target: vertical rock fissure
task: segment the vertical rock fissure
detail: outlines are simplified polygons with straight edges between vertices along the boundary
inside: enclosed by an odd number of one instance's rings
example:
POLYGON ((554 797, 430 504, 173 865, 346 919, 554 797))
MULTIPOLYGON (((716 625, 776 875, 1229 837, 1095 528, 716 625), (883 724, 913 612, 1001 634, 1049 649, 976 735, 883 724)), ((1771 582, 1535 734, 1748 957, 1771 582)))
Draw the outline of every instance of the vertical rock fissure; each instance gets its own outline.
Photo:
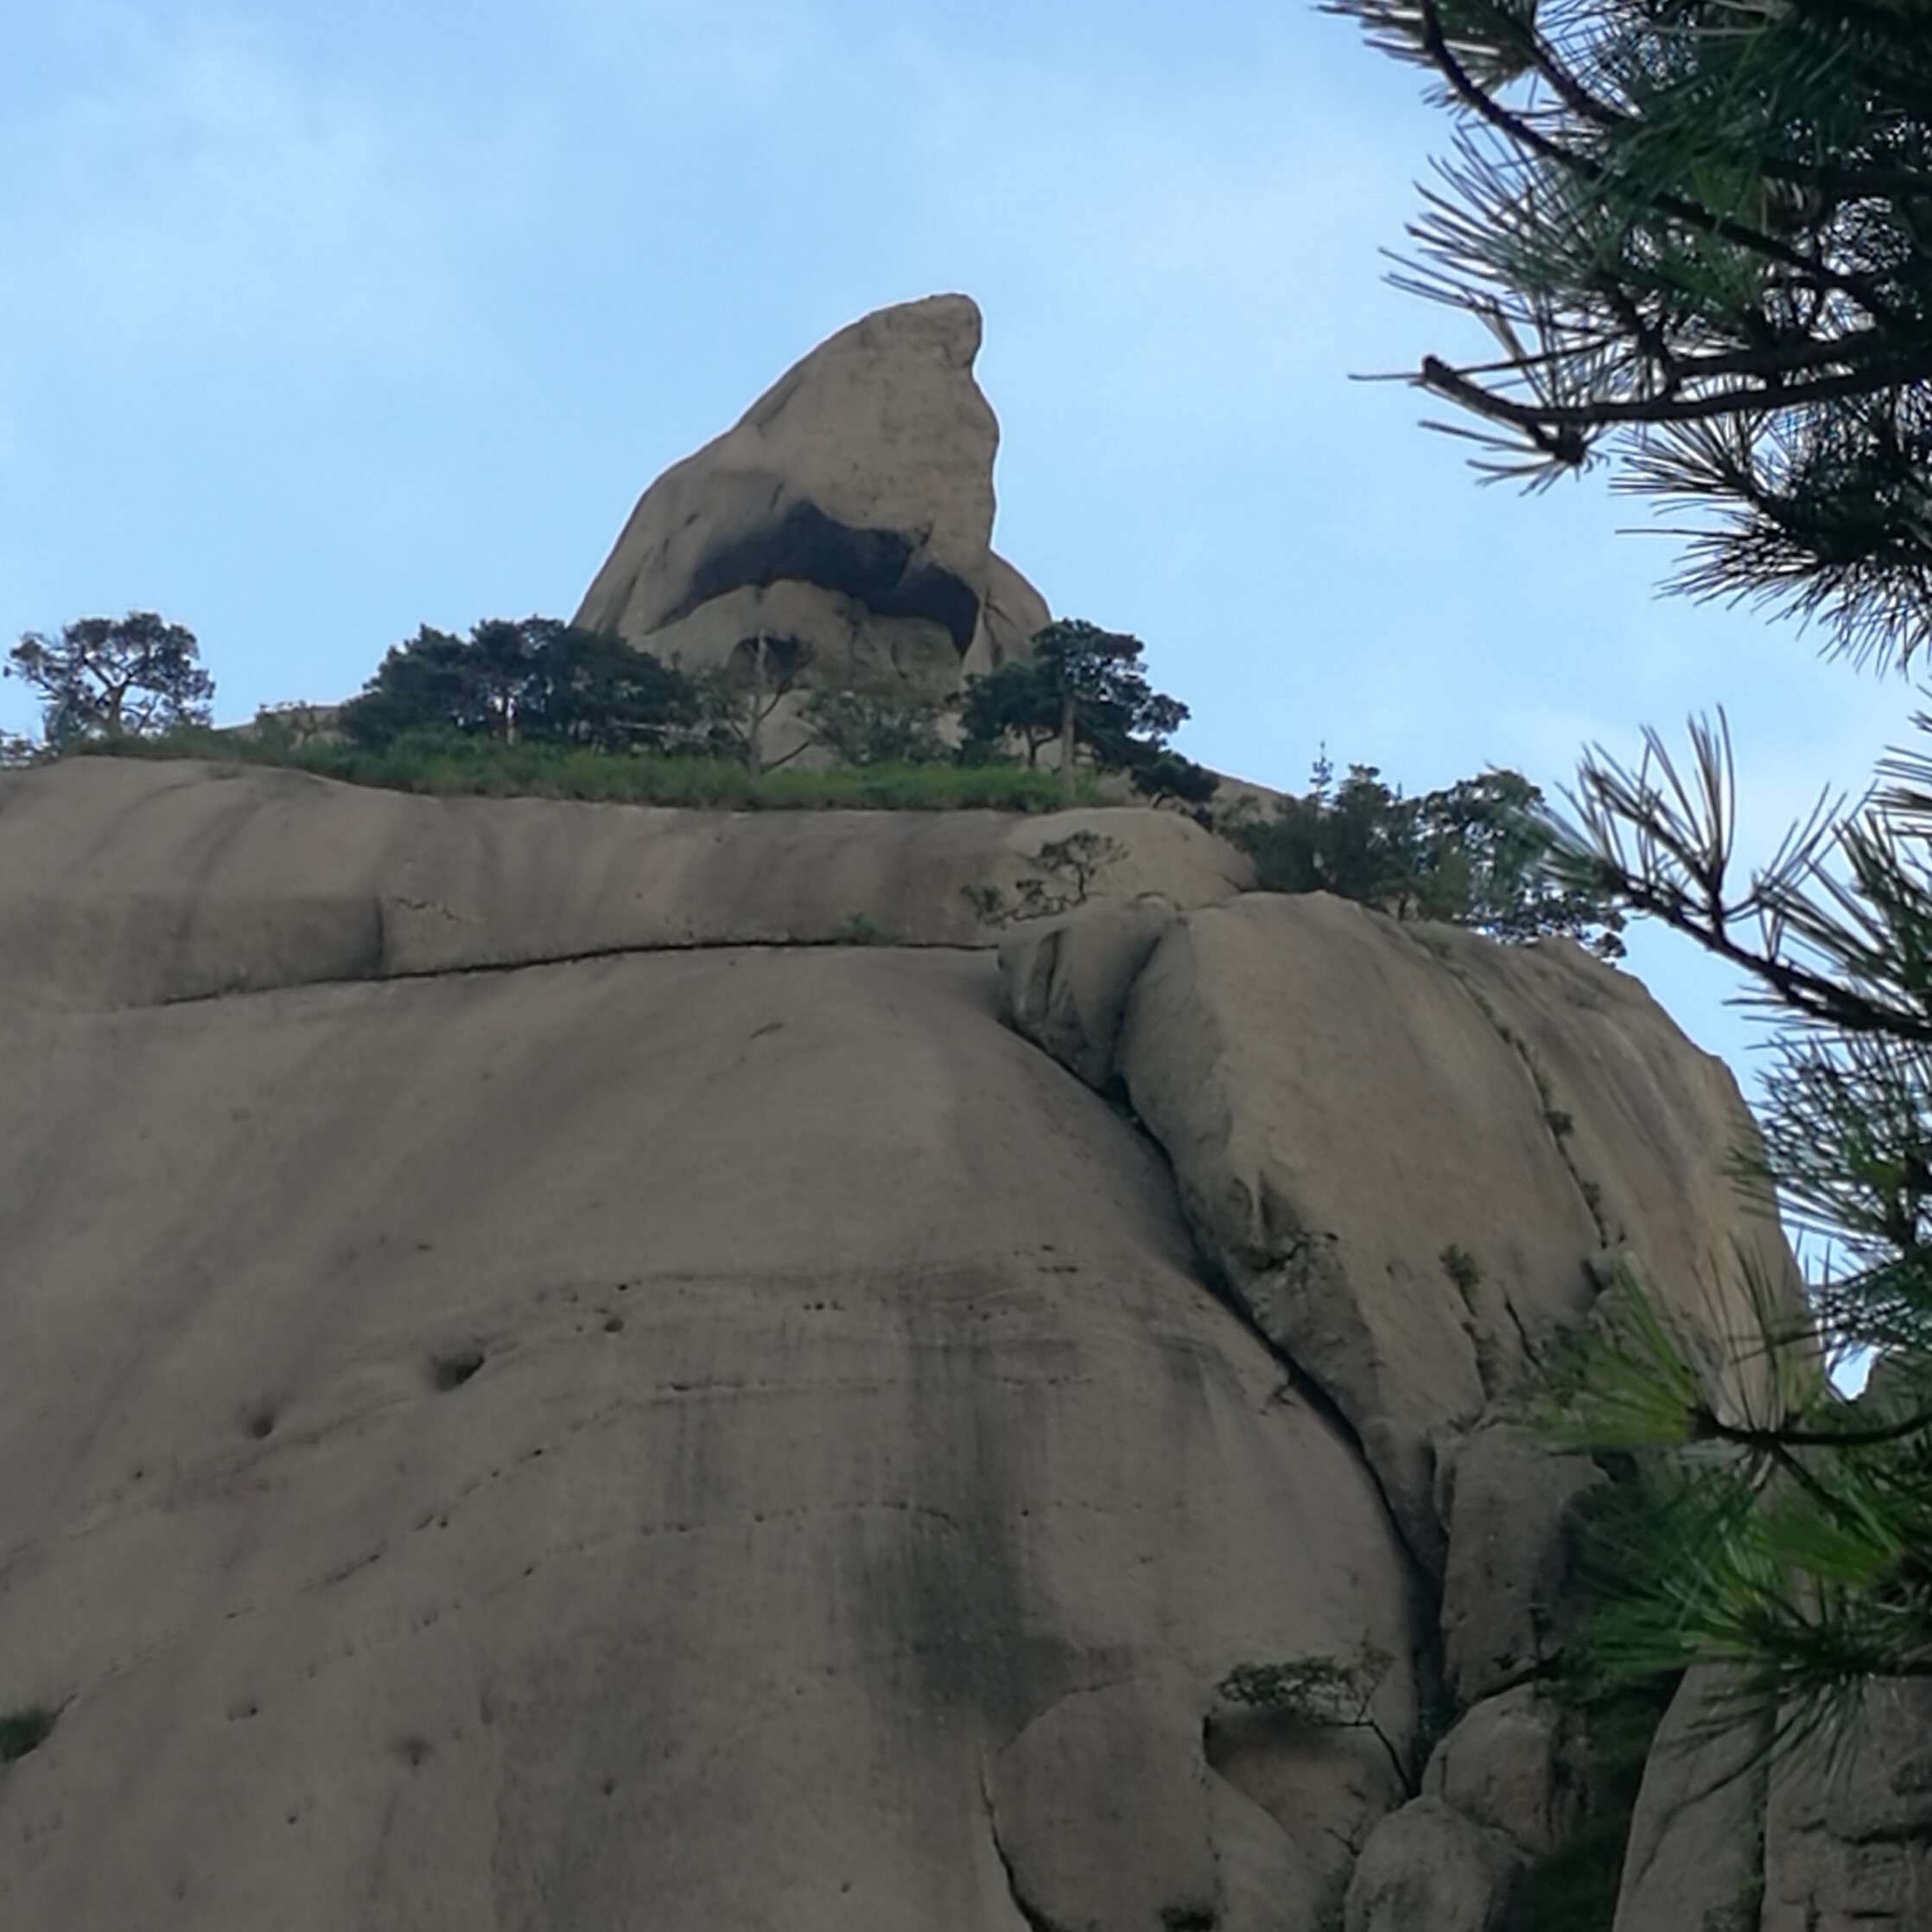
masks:
POLYGON ((1039 1910, 1025 1896, 1016 1872, 1000 1835, 995 1804, 988 1779, 982 1764, 980 1779, 980 1790, 992 1847, 1002 1872, 1008 1895, 1017 1912, 1032 1932, 1066 1932, 1064 1929, 1039 1910))
POLYGON ((1180 1202, 1193 1251, 1194 1273, 1203 1287, 1227 1310, 1283 1370, 1290 1386, 1338 1434, 1365 1473, 1376 1495, 1386 1524, 1415 1577, 1433 1593, 1439 1588, 1432 1571, 1406 1535, 1385 1486, 1361 1434, 1340 1401, 1315 1373, 1296 1357, 1262 1326, 1228 1268, 1217 1259, 1211 1243, 1211 1234, 1191 1209, 1166 1148, 1129 1106, 1122 1105, 1122 1112, 1159 1156, 1180 1202))
MULTIPOLYGON (((1211 1232, 1183 1187, 1169 1150, 1134 1107, 1124 1081, 1115 1080, 1103 1096, 1152 1152, 1167 1176, 1190 1237, 1197 1279, 1281 1369, 1288 1385, 1337 1435, 1366 1477, 1411 1582, 1411 1653, 1419 1708, 1428 1709, 1439 1703, 1447 1681, 1446 1656, 1441 1628, 1442 1580, 1407 1535, 1381 1474, 1360 1433, 1337 1395, 1262 1325, 1229 1269, 1218 1260, 1211 1232)), ((1405 1772, 1397 1762, 1404 1789, 1412 1789, 1419 1775, 1405 1772)))
MULTIPOLYGON (((1288 1385, 1336 1433, 1363 1470, 1377 1499, 1383 1521, 1408 1572, 1412 1587, 1411 1644, 1419 1708, 1427 1709, 1438 1701, 1448 1679, 1441 1624, 1442 1581, 1408 1537, 1360 1433, 1339 1402, 1318 1378, 1262 1327, 1227 1271, 1216 1259, 1192 1215, 1186 1217, 1194 1247, 1196 1273, 1204 1285, 1281 1368, 1288 1385)), ((1407 1770, 1392 1744, 1382 1738, 1403 1788, 1413 1795, 1421 1767, 1407 1770)), ((1166 1162, 1166 1152, 1149 1133, 1147 1138, 1166 1162)))
POLYGON ((1554 1088, 1528 1044, 1501 1019, 1481 988, 1478 988, 1447 950, 1419 940, 1419 948, 1459 986, 1490 1028, 1522 1065, 1537 1097, 1539 1118, 1554 1149, 1570 1178, 1595 1230, 1599 1252, 1609 1253, 1614 1246, 1602 1213, 1600 1185, 1582 1173, 1567 1143, 1568 1133, 1556 1123, 1565 1116, 1555 1107, 1554 1088))
POLYGON ((1376 1494, 1385 1522, 1427 1603, 1439 1603, 1440 1583, 1404 1531, 1386 1487, 1360 1433, 1335 1395, 1262 1326, 1227 1268, 1217 1257, 1211 1230, 1191 1203, 1166 1147, 1135 1109, 1123 1083, 1115 1083, 1102 1096, 1150 1149, 1166 1174, 1189 1235, 1197 1280, 1283 1370, 1289 1386, 1337 1433, 1364 1472, 1376 1494))

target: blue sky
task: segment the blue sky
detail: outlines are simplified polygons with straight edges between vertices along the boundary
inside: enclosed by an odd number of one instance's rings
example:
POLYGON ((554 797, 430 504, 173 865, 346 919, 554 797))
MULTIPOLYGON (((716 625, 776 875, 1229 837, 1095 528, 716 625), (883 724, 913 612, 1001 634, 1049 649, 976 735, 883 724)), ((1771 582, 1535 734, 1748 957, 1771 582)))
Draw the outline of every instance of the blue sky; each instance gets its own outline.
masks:
MULTIPOLYGON (((1504 763, 1554 789, 1587 740, 1630 748, 1640 727, 1725 704, 1739 747, 1748 849, 1766 850, 1823 785, 1859 789, 1919 701, 1908 685, 1827 661, 1794 626, 1656 597, 1669 543, 1618 532, 1645 515, 1594 477, 1535 498, 1479 486, 1414 391, 1349 379, 1465 345, 1453 318, 1387 288, 1382 278, 1447 124, 1406 70, 1311 5, 1078 0, 937 7, 910 0, 415 0, 406 6, 22 0, 1 14, 0 635, 149 607, 195 630, 226 719, 279 699, 344 696, 416 625, 572 610, 640 490, 830 331, 880 304, 949 288, 973 293, 988 317, 979 376, 1003 424, 996 541, 1056 608, 1142 635, 1158 681, 1193 707, 1185 748, 1224 770, 1299 789, 1319 746, 1419 790, 1504 763)), ((1731 982, 1686 946, 1655 936, 1632 948, 1636 967, 1696 1038, 1735 1058, 1747 1034, 1719 1003, 1731 982)), ((28 693, 0 683, 0 726, 32 727, 28 693)))

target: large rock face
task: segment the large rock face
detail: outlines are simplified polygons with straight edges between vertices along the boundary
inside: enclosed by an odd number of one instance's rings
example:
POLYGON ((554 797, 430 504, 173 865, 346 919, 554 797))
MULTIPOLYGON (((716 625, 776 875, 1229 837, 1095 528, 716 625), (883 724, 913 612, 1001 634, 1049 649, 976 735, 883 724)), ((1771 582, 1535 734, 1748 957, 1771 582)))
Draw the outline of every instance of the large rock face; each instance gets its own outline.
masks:
POLYGON ((1013 938, 1003 951, 1008 1007, 1016 1025, 1093 1085, 1119 1088, 1169 1157, 1190 1218, 1246 1313, 1356 1432, 1414 1555, 1442 1580, 1448 1659, 1459 1694, 1478 1698, 1538 1660, 1535 1588, 1578 1472, 1526 1452, 1490 1425, 1534 1356, 1586 1314, 1607 1268, 1627 1258, 1713 1338, 1745 1325, 1740 1252, 1796 1301, 1800 1285, 1776 1222, 1744 1204, 1725 1179, 1725 1156, 1749 1123, 1722 1064, 1692 1051, 1640 986, 1565 943, 1509 950, 1448 928, 1411 929, 1338 899, 1254 894, 1188 913, 1152 903, 1097 907, 1013 938))
MULTIPOLYGON (((1737 1094, 1629 980, 1562 946, 1511 951, 1320 900, 1256 895, 1237 856, 1173 815, 737 815, 392 798, 287 773, 76 760, 0 782, 0 1713, 50 1706, 52 1733, 0 1775, 0 1925, 189 1932, 598 1928, 1291 1932, 1493 1926, 1518 1872, 1574 1822, 1561 1719, 1528 1688, 1549 1643, 1574 1473, 1517 1443, 1498 1410, 1525 1363, 1630 1255, 1660 1285, 1711 1279, 1737 1243, 1788 1269, 1776 1232, 1723 1186, 1737 1094), (1114 842, 1082 908, 1020 930, 986 915, 1077 831, 1114 842), (1363 1706, 1225 1702, 1230 1672, 1272 1663, 1345 1668, 1363 1706), (1422 1712, 1464 1712, 1427 1763, 1422 1712)), ((1794 1924, 1848 1922, 1924 1884, 1827 1793, 1772 1789, 1764 1903, 1794 1924)), ((1644 1797, 1622 1924, 1666 1932, 1674 1871, 1749 1886, 1698 1846, 1719 1815, 1662 1768, 1644 1797)), ((1881 1795, 1903 1818, 1924 1781, 1914 1758, 1881 1795)), ((1715 1336, 1732 1315, 1720 1290, 1683 1318, 1715 1336)))
MULTIPOLYGON (((1202 1722, 1233 1664, 1376 1642, 1393 1660, 1378 1703, 1396 1739, 1413 1734, 1410 1580, 1375 1485, 1336 1424, 1302 1398, 1203 1282, 1160 1158, 1123 1119, 996 1020, 995 957, 985 947, 633 945, 562 963, 499 964, 517 894, 531 955, 548 918, 667 862, 648 820, 505 805, 467 810, 189 770, 98 764, 9 779, 0 793, 0 931, 29 925, 64 870, 76 908, 67 957, 105 935, 128 956, 60 983, 32 946, 9 955, 0 1013, 0 1710, 57 1703, 53 1736, 0 1776, 0 1925, 97 1929, 850 1928, 1221 1925, 1260 1931, 1340 1899, 1346 1853, 1396 1796, 1375 1746, 1315 1735, 1275 1751, 1309 1765, 1300 1802, 1274 1815, 1207 1764, 1202 1722), (404 979, 283 947, 280 985, 225 993, 179 970, 219 953, 197 908, 219 900, 229 943, 301 900, 306 871, 330 905, 406 857, 423 906, 477 913, 404 979)), ((923 852, 872 834, 918 913, 923 852)), ((810 917, 832 923, 850 875, 828 862, 810 917)), ((988 842, 983 827, 904 820, 892 829, 988 842)))
POLYGON ((1104 842, 1090 887, 1096 902, 1153 892, 1189 906, 1228 897, 1253 882, 1246 859, 1179 815, 1145 810, 1078 810, 1032 817, 997 812, 706 812, 524 799, 429 798, 342 785, 292 770, 91 759, 0 779, 0 986, 14 1002, 87 1007, 151 1004, 327 981, 384 979, 682 947, 827 944, 857 936, 919 945, 983 945, 1000 935, 978 910, 1035 880, 1058 890, 1041 850, 1087 834, 1104 842))
POLYGON ((956 690, 966 670, 987 670, 1024 648, 1048 615, 1039 594, 990 550, 998 424, 971 372, 982 334, 979 310, 968 296, 948 294, 879 311, 834 335, 782 377, 731 429, 664 473, 646 490, 575 615, 578 624, 613 632, 690 669, 724 664, 762 635, 806 658, 808 683, 899 680, 937 696, 956 690))

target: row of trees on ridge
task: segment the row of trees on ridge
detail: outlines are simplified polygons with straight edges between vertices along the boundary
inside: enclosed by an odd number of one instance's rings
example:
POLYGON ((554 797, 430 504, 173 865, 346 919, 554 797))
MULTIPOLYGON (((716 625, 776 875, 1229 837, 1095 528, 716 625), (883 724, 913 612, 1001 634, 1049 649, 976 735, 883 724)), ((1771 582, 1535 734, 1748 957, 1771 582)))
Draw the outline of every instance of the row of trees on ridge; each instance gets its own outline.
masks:
MULTIPOLYGON (((1030 767, 1052 746, 1068 792, 1080 766, 1126 774, 1137 795, 1203 814, 1219 786, 1217 777, 1169 747, 1188 708, 1148 682, 1140 639, 1080 620, 1056 621, 1036 635, 1033 656, 970 680, 960 708, 956 746, 946 742, 938 701, 899 683, 802 687, 810 659, 791 639, 757 639, 730 664, 692 675, 614 637, 536 616, 479 622, 466 638, 429 626, 389 651, 361 693, 336 709, 334 728, 366 751, 460 741, 477 746, 549 745, 609 754, 679 753, 742 760, 755 777, 817 744, 843 766, 1000 761, 1018 748, 1030 767), (768 728, 782 702, 796 696, 804 736, 774 759, 768 728)), ((1221 817, 1220 826, 1253 855, 1266 890, 1330 891, 1403 917, 1457 921, 1509 939, 1566 933, 1614 957, 1619 919, 1606 899, 1554 881, 1545 862, 1550 842, 1534 816, 1542 795, 1517 772, 1499 770, 1413 799, 1383 785, 1375 767, 1355 766, 1338 787, 1325 760, 1307 796, 1221 817)), ((138 612, 118 621, 93 618, 19 642, 6 667, 40 692, 51 748, 89 748, 208 726, 213 688, 190 631, 138 612)), ((289 736, 288 717, 270 711, 256 726, 256 743, 289 736)), ((16 763, 32 753, 23 740, 10 754, 16 763)))

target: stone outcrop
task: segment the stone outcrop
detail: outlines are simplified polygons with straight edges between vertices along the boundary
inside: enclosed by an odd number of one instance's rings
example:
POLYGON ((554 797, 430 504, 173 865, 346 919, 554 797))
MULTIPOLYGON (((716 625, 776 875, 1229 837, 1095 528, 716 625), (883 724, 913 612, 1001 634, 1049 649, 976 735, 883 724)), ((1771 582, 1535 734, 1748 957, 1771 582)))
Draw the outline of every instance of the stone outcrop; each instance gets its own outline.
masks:
POLYGON ((1253 882, 1247 860, 1180 815, 1148 810, 1082 810, 1033 817, 999 812, 707 812, 540 800, 424 798, 344 785, 289 769, 103 759, 69 761, 32 774, 0 773, 0 991, 15 1002, 88 1007, 147 1004, 327 981, 378 979, 571 959, 632 950, 873 941, 944 947, 993 944, 1030 880, 1054 900, 1083 891, 1097 905, 1154 890, 1185 905, 1228 897, 1253 882), (1094 841, 1084 880, 1055 868, 1053 848, 1094 841))
POLYGON ((1503 1833, 1477 1825, 1439 1799, 1424 1795, 1383 1821, 1369 1840, 1355 1868, 1345 1902, 1343 1932, 1490 1932, 1499 1921, 1522 1859, 1520 1852, 1503 1833))
POLYGON ((1932 1686, 1916 1679, 1877 1683, 1871 1687, 1856 1751, 1835 1767, 1795 1759, 1772 1768, 1760 1834, 1764 1858, 1759 1932, 1910 1932, 1932 1923, 1932 1686))
POLYGON ((1831 1759, 1815 1755, 1766 1758, 1770 1727, 1763 1718, 1719 1726, 1721 1678, 1700 1670, 1689 1674, 1671 1705, 1648 1761, 1624 1865, 1614 1932, 1912 1932, 1932 1922, 1932 1694, 1922 1681, 1881 1682, 1871 1687, 1856 1749, 1831 1759))
MULTIPOLYGON (((1259 895, 1239 855, 1175 814, 736 814, 397 797, 245 768, 81 759, 0 779, 0 1715, 44 1706, 52 1731, 0 1775, 0 1924, 183 1932, 784 1924, 798 1931, 1491 1932, 1526 1867, 1561 1846, 1584 1802, 1569 1726, 1538 1687, 1565 1616, 1562 1538, 1588 1472, 1538 1454, 1507 1427, 1509 1394, 1618 1266, 1636 1268, 1717 1355, 1740 1323, 1734 1250, 1794 1291, 1776 1224, 1728 1187, 1737 1090, 1629 979, 1561 944, 1509 950, 1322 899, 1259 895), (1351 1682, 1351 1701, 1237 1696, 1241 1671, 1351 1682)), ((1713 1932, 1762 1896, 1764 1932, 1923 1922, 1924 1711, 1902 1689, 1851 1785, 1733 1774, 1730 1744, 1667 1751, 1695 1726, 1695 1684, 1668 1719, 1633 1824, 1617 1932, 1713 1932)))
POLYGON ((1109 907, 1014 937, 1001 953, 1013 1022, 1096 1087, 1116 1084, 1173 1164, 1184 1204, 1238 1306, 1357 1433, 1416 1557, 1443 1583, 1457 1689, 1474 1699, 1537 1662, 1535 1578, 1580 1478, 1488 1429, 1496 1401, 1560 1331, 1586 1318, 1610 1263, 1628 1259, 1713 1337, 1743 1327, 1749 1312, 1734 1255, 1741 1249, 1794 1298, 1797 1276, 1774 1220, 1744 1205, 1726 1181, 1725 1160, 1749 1122, 1722 1065, 1689 1050, 1638 984, 1566 944, 1503 949, 1449 929, 1410 929, 1334 898, 1251 895, 1196 911, 1109 907), (1469 1157, 1472 1136, 1483 1148, 1478 1185, 1469 1157))
POLYGON ((1571 1727, 1559 1706, 1535 1685, 1522 1684, 1478 1703, 1463 1715, 1433 1751, 1423 1780, 1424 1795, 1439 1797, 1471 1822, 1504 1833, 1526 1855, 1552 1853, 1581 1821, 1583 1794, 1568 1771, 1574 1752, 1567 1733, 1571 1727))
POLYGON ((730 664, 762 637, 775 641, 808 683, 899 683, 936 697, 956 692, 966 675, 1022 654, 1049 613, 1037 590, 991 550, 997 423, 972 373, 982 333, 979 310, 968 296, 947 294, 880 310, 837 333, 790 370, 727 432, 665 473, 645 491, 575 614, 578 624, 614 632, 690 670, 730 664))
POLYGON ((1620 1932, 1759 1932, 1757 1910, 1764 1880, 1768 1734, 1760 1723, 1711 1732, 1723 1681, 1708 1669, 1688 1673, 1672 1700, 1653 1743, 1629 1834, 1614 1926, 1620 1932))
MULTIPOLYGON (((0 1925, 178 1932, 651 1926, 1007 1932, 1024 1920, 1157 1932, 1191 1922, 1268 1932, 1286 1897, 1333 1909, 1347 1872, 1337 1839, 1387 1808, 1371 1763, 1322 1733, 1276 1740, 1282 1780, 1301 1764, 1306 1805, 1267 1807, 1207 1763, 1202 1726, 1231 1667, 1373 1642, 1394 1660, 1379 1707, 1399 1745, 1414 1734, 1411 1579, 1374 1482, 1335 1421, 1300 1394, 1204 1282, 1164 1164, 1129 1123, 996 1020, 995 956, 984 947, 711 945, 478 970, 471 965, 178 1000, 179 982, 114 969, 120 1004, 0 998, 0 1711, 56 1706, 52 1735, 0 1775, 0 1925)), ((630 843, 645 875, 662 856, 625 812, 606 848, 589 814, 553 835, 551 807, 442 809, 303 785, 247 798, 252 777, 100 763, 9 778, 0 793, 0 931, 21 923, 9 882, 39 882, 54 836, 74 888, 136 880, 187 931, 217 883, 280 892, 413 856, 417 897, 582 889, 630 843), (575 845, 589 872, 543 885, 575 845)))

